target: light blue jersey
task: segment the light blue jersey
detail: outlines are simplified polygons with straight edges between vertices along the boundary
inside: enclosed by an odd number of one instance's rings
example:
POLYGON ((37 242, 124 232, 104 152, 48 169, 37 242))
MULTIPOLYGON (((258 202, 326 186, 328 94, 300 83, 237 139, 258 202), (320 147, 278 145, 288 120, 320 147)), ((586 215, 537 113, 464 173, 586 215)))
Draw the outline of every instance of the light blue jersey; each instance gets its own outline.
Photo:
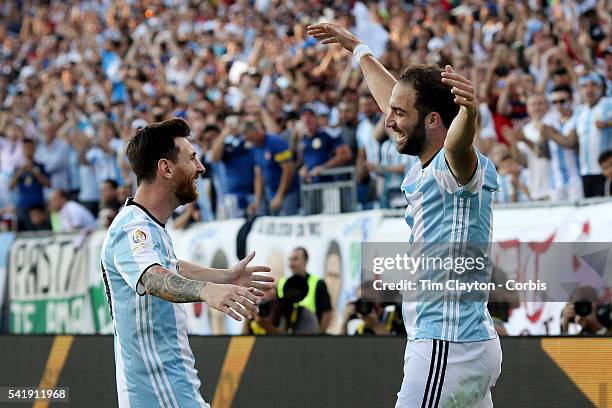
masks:
POLYGON ((580 171, 581 175, 595 175, 602 174, 602 170, 598 162, 599 155, 605 151, 612 148, 612 128, 608 128, 600 129, 595 125, 598 120, 604 122, 612 120, 612 98, 603 96, 593 108, 585 104, 580 105, 574 112, 574 116, 571 122, 575 124, 575 129, 579 143, 580 171))
MULTIPOLYGON (((430 244, 438 244, 437 248, 451 248, 450 252, 461 246, 466 247, 467 243, 485 244, 490 242, 492 237, 492 212, 493 192, 498 190, 497 174, 493 162, 478 152, 478 165, 472 180, 464 186, 459 185, 450 170, 444 156, 444 149, 440 149, 430 162, 422 166, 420 162, 411 169, 401 186, 408 203, 405 215, 406 221, 411 228, 410 244, 414 247, 426 247, 430 244)), ((417 290, 415 300, 404 303, 403 312, 408 339, 437 339, 455 342, 467 342, 493 339, 497 336, 493 323, 486 306, 487 296, 486 292, 468 294, 458 291, 451 293, 446 291, 433 301, 431 297, 417 290)), ((469 281, 490 282, 491 271, 488 267, 482 276, 470 276, 469 272, 459 275, 452 270, 418 271, 418 279, 428 279, 434 282, 444 283, 450 279, 459 279, 469 281)))
MULTIPOLYGON (((512 175, 508 173, 504 174, 500 174, 498 179, 499 185, 499 190, 493 194, 494 199, 494 203, 501 204, 512 203, 512 195, 515 189, 512 183, 512 175)), ((521 169, 518 179, 523 186, 527 186, 528 181, 527 176, 528 169, 521 169)), ((519 189, 517 192, 516 202, 528 202, 529 198, 523 190, 519 189)))
POLYGON ((102 264, 105 283, 115 330, 115 355, 117 390, 120 408, 151 407, 207 407, 200 394, 200 383, 194 365, 194 357, 189 345, 187 335, 186 312, 183 304, 173 303, 146 294, 139 277, 150 267, 156 264, 177 273, 179 264, 174 252, 171 240, 164 226, 160 223, 142 207, 129 198, 125 206, 110 226, 102 247, 102 264))

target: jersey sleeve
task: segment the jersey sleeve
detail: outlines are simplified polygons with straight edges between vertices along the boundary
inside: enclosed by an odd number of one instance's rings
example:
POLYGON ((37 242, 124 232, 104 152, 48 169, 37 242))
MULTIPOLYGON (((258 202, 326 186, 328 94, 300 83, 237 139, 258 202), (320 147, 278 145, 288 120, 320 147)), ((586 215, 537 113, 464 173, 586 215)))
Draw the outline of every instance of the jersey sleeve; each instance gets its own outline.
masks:
POLYGON ((279 164, 287 161, 292 159, 293 155, 288 145, 284 140, 280 139, 275 139, 271 147, 272 152, 274 161, 279 164))
POLYGON ((145 294, 145 290, 140 279, 147 269, 154 265, 161 265, 164 258, 161 248, 161 244, 160 240, 155 240, 155 227, 146 222, 138 221, 126 224, 118 234, 115 241, 114 262, 119 272, 128 285, 141 296, 145 294))
POLYGON ((471 196, 479 194, 484 189, 491 191, 498 191, 499 187, 496 170, 494 165, 487 157, 483 155, 476 149, 477 159, 477 167, 470 181, 466 184, 460 185, 453 174, 446 160, 444 149, 441 149, 431 164, 433 175, 439 186, 451 195, 464 196, 471 196))

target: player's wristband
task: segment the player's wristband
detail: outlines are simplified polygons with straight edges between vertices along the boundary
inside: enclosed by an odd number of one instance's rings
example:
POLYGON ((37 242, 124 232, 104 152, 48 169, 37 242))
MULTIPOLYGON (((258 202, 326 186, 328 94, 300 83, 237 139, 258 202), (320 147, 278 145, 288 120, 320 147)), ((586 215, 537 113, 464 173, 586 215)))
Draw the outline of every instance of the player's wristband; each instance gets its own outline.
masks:
POLYGON ((353 53, 355 57, 356 62, 359 63, 362 58, 367 55, 373 55, 373 53, 369 47, 365 44, 361 43, 354 48, 353 53))

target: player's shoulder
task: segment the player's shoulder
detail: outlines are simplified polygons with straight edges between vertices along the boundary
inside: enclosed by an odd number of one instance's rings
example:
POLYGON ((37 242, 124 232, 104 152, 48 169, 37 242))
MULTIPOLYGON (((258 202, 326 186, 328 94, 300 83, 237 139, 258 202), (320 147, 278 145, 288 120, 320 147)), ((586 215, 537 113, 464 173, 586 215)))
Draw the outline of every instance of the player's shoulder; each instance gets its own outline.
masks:
POLYGON ((136 206, 132 205, 125 205, 112 222, 108 230, 108 235, 118 235, 125 234, 127 231, 135 229, 142 229, 157 228, 156 224, 150 219, 146 213, 136 206))

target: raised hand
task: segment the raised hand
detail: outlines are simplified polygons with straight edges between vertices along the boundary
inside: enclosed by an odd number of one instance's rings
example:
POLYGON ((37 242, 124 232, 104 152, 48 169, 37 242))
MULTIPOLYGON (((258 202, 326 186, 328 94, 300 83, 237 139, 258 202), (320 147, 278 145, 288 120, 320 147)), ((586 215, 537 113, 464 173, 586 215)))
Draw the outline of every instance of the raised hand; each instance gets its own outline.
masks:
POLYGON ((471 117, 476 117, 478 113, 478 109, 479 105, 471 81, 457 73, 454 70, 450 65, 447 65, 444 72, 442 72, 442 82, 447 85, 452 87, 450 92, 455 95, 454 102, 460 105, 461 109, 471 117))
POLYGON ((249 262, 255 257, 255 251, 253 251, 247 256, 229 270, 230 278, 230 282, 235 285, 247 288, 253 288, 261 290, 269 290, 273 288, 274 277, 267 275, 258 274, 255 272, 269 272, 271 271, 270 267, 261 265, 259 266, 248 266, 249 262))
POLYGON ((339 43, 343 47, 352 53, 356 46, 362 42, 353 34, 344 28, 337 24, 331 23, 319 23, 307 27, 307 34, 319 40, 323 44, 330 44, 339 43))
POLYGON ((241 321, 243 316, 247 319, 253 319, 254 315, 258 313, 258 309, 257 304, 259 304, 262 293, 253 289, 250 290, 245 288, 230 284, 220 284, 206 283, 200 293, 201 300, 205 302, 211 307, 224 313, 236 320, 241 321))

